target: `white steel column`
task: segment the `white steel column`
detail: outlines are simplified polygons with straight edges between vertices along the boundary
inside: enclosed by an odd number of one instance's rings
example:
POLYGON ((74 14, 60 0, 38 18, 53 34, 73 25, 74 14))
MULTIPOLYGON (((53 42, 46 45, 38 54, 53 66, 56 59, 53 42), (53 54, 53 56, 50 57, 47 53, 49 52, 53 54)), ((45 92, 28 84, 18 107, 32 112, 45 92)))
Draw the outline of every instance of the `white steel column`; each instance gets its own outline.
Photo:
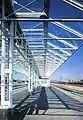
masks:
POLYGON ((10 27, 10 34, 11 34, 9 42, 9 106, 13 107, 12 106, 12 91, 13 93, 12 89, 13 77, 13 51, 14 39, 13 40, 14 34, 14 22, 11 22, 10 27))
POLYGON ((35 88, 37 88, 37 77, 35 73, 35 88))
POLYGON ((34 72, 34 62, 32 60, 32 88, 34 91, 34 79, 35 81, 34 72))
POLYGON ((5 60, 6 54, 5 41, 5 37, 2 33, 2 56, 1 69, 1 106, 3 106, 5 101, 5 60))
POLYGON ((36 90, 36 74, 34 70, 34 86, 36 90))
POLYGON ((41 79, 39 79, 39 86, 41 86, 41 79))
POLYGON ((33 90, 32 85, 33 87, 32 82, 32 78, 31 69, 31 65, 29 65, 29 80, 28 89, 31 93, 33 90))
POLYGON ((35 87, 34 85, 35 79, 34 73, 35 73, 33 69, 33 90, 35 87))
MULTIPOLYGON (((1 69, 1 106, 4 106, 5 98, 5 65, 6 51, 5 40, 5 36, 3 32, 4 32, 5 25, 3 20, 2 22, 2 56, 1 69)), ((5 2, 6 1, 2 0, 2 7, 3 5, 2 10, 2 18, 4 18, 5 14, 5 2)))
POLYGON ((38 76, 36 74, 35 78, 36 76, 35 85, 37 89, 38 87, 38 76))

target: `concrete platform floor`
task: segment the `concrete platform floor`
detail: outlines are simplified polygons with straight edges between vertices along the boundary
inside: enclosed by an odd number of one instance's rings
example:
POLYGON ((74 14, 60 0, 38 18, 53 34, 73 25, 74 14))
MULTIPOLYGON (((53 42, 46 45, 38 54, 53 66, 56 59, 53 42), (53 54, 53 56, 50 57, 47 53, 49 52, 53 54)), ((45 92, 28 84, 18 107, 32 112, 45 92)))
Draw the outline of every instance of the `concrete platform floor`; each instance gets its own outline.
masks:
POLYGON ((17 91, 13 93, 13 103, 15 106, 15 112, 12 120, 83 120, 83 97, 81 97, 77 94, 74 94, 70 92, 63 90, 54 86, 49 87, 51 88, 45 88, 43 87, 36 91, 31 95, 29 95, 29 94, 26 87, 18 90, 19 91, 15 90, 17 91))
POLYGON ((25 98, 22 102, 15 107, 15 110, 16 112, 14 116, 14 120, 83 120, 83 102, 79 101, 73 97, 69 94, 64 91, 64 92, 58 89, 53 87, 48 88, 44 88, 44 87, 39 90, 34 92, 34 94, 30 96, 25 98))

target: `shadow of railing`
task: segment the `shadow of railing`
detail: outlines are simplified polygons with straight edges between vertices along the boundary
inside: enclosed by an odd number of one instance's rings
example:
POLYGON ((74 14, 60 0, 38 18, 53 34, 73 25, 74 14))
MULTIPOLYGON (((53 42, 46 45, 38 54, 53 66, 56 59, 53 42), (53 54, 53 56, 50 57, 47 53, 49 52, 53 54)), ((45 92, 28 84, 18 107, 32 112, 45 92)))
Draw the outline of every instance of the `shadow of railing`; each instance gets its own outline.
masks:
POLYGON ((28 96, 24 99, 14 108, 15 110, 15 112, 12 120, 24 120, 22 119, 26 116, 24 115, 40 115, 55 116, 61 116, 59 117, 64 116, 83 116, 83 114, 77 114, 73 113, 73 115, 70 111, 70 114, 68 111, 70 110, 71 112, 71 110, 79 112, 83 112, 83 104, 78 101, 77 101, 64 93, 54 88, 50 87, 50 88, 51 89, 42 87, 41 90, 37 91, 36 91, 30 96, 28 96), (49 112, 49 109, 51 109, 52 112, 53 108, 55 112, 56 111, 55 113, 49 112), (67 113, 65 113, 65 110, 67 110, 67 113), (49 94, 50 91, 50 96, 49 94), (50 106, 51 103, 51 108, 50 106), (60 109, 60 113, 59 111, 60 109))
POLYGON ((39 91, 35 92, 37 91, 33 92, 33 94, 31 96, 29 95, 26 97, 19 103, 15 106, 14 111, 13 119, 11 120, 23 120, 23 119, 27 113, 29 115, 33 113, 33 112, 36 108, 38 101, 38 96, 36 95, 40 94, 40 89, 39 91), (31 102, 27 99, 31 98, 31 101, 33 102, 31 102), (36 97, 34 97, 34 96, 35 96, 36 97), (34 99, 35 98, 35 101, 34 99))

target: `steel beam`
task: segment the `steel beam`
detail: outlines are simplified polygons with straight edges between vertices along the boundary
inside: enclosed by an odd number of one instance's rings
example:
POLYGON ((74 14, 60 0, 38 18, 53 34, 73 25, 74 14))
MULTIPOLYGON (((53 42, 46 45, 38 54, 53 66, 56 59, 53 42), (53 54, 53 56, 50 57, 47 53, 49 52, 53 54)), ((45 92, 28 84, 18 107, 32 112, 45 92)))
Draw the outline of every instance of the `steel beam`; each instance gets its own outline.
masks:
MULTIPOLYGON (((4 33, 2 32, 2 49, 1 47, 2 51, 2 55, 1 68, 1 106, 5 106, 5 65, 6 51, 6 39, 4 33)), ((4 18, 5 14, 5 0, 2 0, 2 7, 3 5, 2 10, 2 18, 4 18)), ((3 20, 2 22, 2 31, 3 31, 5 30, 3 28, 5 28, 5 24, 3 20)))
POLYGON ((43 29, 22 29, 23 32, 39 32, 37 31, 42 32, 43 32, 43 29))
POLYGON ((44 12, 33 12, 35 13, 27 12, 18 12, 16 13, 15 13, 17 18, 40 18, 42 16, 46 16, 46 13, 44 12))
MULTIPOLYGON (((35 56, 60 56, 60 57, 64 55, 65 58, 65 56, 66 55, 57 53, 51 54, 47 54, 49 53, 45 54, 36 54, 32 53, 34 54, 28 54, 30 57, 30 55, 35 56)), ((69 54, 68 56, 70 56, 69 54)))
MULTIPOLYGON (((49 47, 45 48, 45 49, 49 50, 73 50, 71 51, 76 50, 78 49, 78 47, 76 48, 73 47, 73 48, 59 47, 55 48, 57 47, 50 48, 49 47)), ((43 47, 39 48, 40 47, 33 48, 35 47, 30 47, 32 48, 27 48, 28 51, 29 49, 32 50, 44 50, 44 49, 43 47)), ((20 49, 26 49, 23 47, 17 47, 20 49)))
MULTIPOLYGON (((49 17, 49 12, 50 0, 44 0, 44 12, 46 13, 47 17, 48 19, 49 17)), ((44 38, 47 38, 48 36, 48 22, 46 22, 48 21, 44 22, 44 38)), ((46 76, 46 56, 44 56, 44 76, 46 76)), ((47 39, 45 39, 43 40, 44 44, 44 48, 47 48, 47 39)), ((47 49, 44 49, 44 54, 46 54, 47 53, 47 49)))
POLYGON ((43 38, 33 37, 24 37, 26 38, 20 37, 16 37, 13 39, 17 39, 20 40, 18 39, 22 40, 21 39, 29 41, 34 40, 33 42, 35 42, 35 40, 40 40, 40 41, 45 39, 50 40, 55 40, 53 39, 59 40, 71 40, 69 41, 73 40, 77 40, 75 41, 79 40, 83 40, 83 37, 78 38, 78 37, 73 38, 71 37, 72 38, 66 37, 67 38, 60 37, 62 38, 58 37, 57 38, 57 39, 55 37, 49 38, 51 37, 47 38, 49 37, 46 38, 42 37, 43 38))
POLYGON ((71 33, 79 37, 82 37, 83 39, 83 35, 77 31, 69 27, 68 27, 65 25, 61 23, 57 22, 50 22, 55 25, 56 25, 65 30, 66 30, 71 33))
MULTIPOLYGON (((5 41, 6 39, 4 35, 2 35, 2 55, 1 68, 1 106, 4 106, 5 102, 5 65, 6 51, 6 46, 5 41)), ((3 25, 4 27, 4 23, 2 23, 3 25)))
POLYGON ((29 67, 29 79, 28 88, 29 92, 32 92, 33 90, 32 77, 32 69, 30 64, 29 67))
POLYGON ((13 93, 12 88, 13 84, 12 86, 13 80, 13 54, 14 40, 13 38, 14 34, 14 22, 11 22, 10 27, 10 32, 12 36, 11 38, 10 36, 9 45, 9 72, 10 70, 9 75, 9 106, 13 107, 12 106, 13 98, 13 93))
MULTIPOLYGON (((57 40, 62 43, 63 43, 63 44, 73 48, 73 47, 76 48, 78 48, 74 45, 73 45, 70 43, 66 41, 62 40, 57 40)), ((57 39, 58 37, 50 33, 48 33, 50 37, 57 39)))
POLYGON ((67 51, 59 49, 61 48, 57 46, 49 42, 48 41, 48 45, 50 45, 52 47, 59 48, 57 49, 63 53, 67 54, 68 55, 72 55, 67 51))
POLYGON ((30 33, 24 32, 24 35, 33 36, 42 36, 44 34, 42 33, 38 33, 40 32, 36 33, 38 32, 32 33, 30 33))
POLYGON ((62 0, 65 2, 69 4, 82 11, 83 11, 83 5, 78 2, 74 0, 62 0))
POLYGON ((22 18, 0 18, 0 21, 22 21, 33 22, 31 21, 36 22, 46 22, 44 21, 49 22, 83 22, 83 19, 36 19, 22 18))

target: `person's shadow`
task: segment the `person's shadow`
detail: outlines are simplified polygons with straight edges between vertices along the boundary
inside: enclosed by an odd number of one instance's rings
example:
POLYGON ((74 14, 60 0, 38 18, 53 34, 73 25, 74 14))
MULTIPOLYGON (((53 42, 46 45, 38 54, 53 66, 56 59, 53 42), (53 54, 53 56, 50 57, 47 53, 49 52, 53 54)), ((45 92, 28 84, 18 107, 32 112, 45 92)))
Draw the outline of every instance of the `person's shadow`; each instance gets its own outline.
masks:
POLYGON ((40 113, 39 112, 39 110, 44 110, 44 111, 43 115, 47 110, 49 108, 48 103, 46 92, 44 87, 42 87, 39 99, 38 98, 38 102, 36 110, 36 114, 40 113))

